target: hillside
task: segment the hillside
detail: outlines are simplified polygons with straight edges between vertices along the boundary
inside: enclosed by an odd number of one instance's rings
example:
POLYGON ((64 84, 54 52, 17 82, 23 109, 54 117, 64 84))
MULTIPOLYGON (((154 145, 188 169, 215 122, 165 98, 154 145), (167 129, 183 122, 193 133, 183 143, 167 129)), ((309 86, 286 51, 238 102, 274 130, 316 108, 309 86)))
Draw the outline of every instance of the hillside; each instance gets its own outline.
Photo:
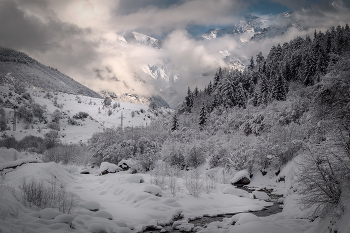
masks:
POLYGON ((31 135, 43 138, 45 134, 49 132, 53 129, 58 130, 58 135, 61 142, 65 144, 78 143, 86 143, 94 133, 101 132, 106 128, 121 127, 121 117, 123 117, 123 127, 128 127, 145 126, 158 115, 158 110, 151 111, 147 105, 141 105, 111 101, 109 105, 104 103, 103 99, 65 93, 59 92, 53 92, 27 88, 23 94, 15 93, 12 85, 0 86, 1 101, 0 106, 4 106, 5 114, 2 118, 5 122, 1 134, 2 138, 13 137, 18 140, 31 135), (17 106, 17 112, 16 131, 13 130, 13 106, 17 106), (40 115, 36 114, 41 111, 40 115), (57 115, 58 119, 54 120, 57 115))
POLYGON ((24 53, 10 49, 0 47, 0 83, 13 83, 17 81, 24 83, 27 87, 35 87, 47 91, 63 92, 88 96, 96 98, 102 98, 99 94, 77 82, 73 79, 63 74, 54 68, 45 66, 24 53))

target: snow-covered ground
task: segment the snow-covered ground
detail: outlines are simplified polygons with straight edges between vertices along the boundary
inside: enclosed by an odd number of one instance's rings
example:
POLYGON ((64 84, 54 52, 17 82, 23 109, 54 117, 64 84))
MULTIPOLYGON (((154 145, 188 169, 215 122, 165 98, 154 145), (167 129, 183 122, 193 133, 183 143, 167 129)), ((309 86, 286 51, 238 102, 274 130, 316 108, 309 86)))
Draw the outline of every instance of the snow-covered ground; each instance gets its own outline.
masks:
MULTIPOLYGON (((242 213, 261 209, 272 204, 263 200, 253 199, 251 194, 242 195, 243 190, 237 190, 230 184, 218 184, 210 194, 202 193, 197 197, 184 193, 177 197, 173 197, 168 193, 151 183, 151 174, 133 174, 125 171, 99 176, 97 168, 91 169, 91 174, 79 174, 83 167, 72 165, 62 165, 54 163, 42 163, 38 160, 38 163, 28 163, 2 172, 0 186, 0 232, 109 232, 140 232, 147 226, 156 226, 160 229, 166 224, 174 221, 173 226, 184 229, 194 227, 186 220, 205 215, 214 215, 226 213, 242 213), (43 182, 47 186, 55 180, 64 182, 69 195, 73 197, 75 202, 73 211, 68 214, 59 212, 58 208, 50 208, 40 209, 23 200, 23 196, 19 188, 23 182, 24 176, 27 180, 32 179, 43 182), (181 214, 185 218, 176 222, 181 214)), ((310 222, 306 217, 306 213, 300 210, 296 201, 297 195, 289 187, 293 182, 292 174, 294 162, 290 162, 281 172, 279 177, 285 176, 285 182, 276 182, 276 177, 268 173, 265 177, 256 172, 251 180, 251 187, 262 187, 273 188, 276 193, 286 195, 280 201, 284 206, 283 212, 266 217, 257 217, 251 213, 235 215, 221 222, 213 222, 204 229, 197 229, 201 232, 238 232, 242 233, 253 232, 270 232, 282 233, 311 232, 323 232, 329 227, 329 223, 316 221, 310 222)), ((30 155, 26 155, 11 149, 0 149, 0 156, 3 166, 16 163, 15 161, 34 157, 30 155)), ((348 232, 349 225, 345 220, 337 227, 344 230, 338 232, 348 232)), ((180 183, 184 183, 184 179, 178 178, 180 183)))

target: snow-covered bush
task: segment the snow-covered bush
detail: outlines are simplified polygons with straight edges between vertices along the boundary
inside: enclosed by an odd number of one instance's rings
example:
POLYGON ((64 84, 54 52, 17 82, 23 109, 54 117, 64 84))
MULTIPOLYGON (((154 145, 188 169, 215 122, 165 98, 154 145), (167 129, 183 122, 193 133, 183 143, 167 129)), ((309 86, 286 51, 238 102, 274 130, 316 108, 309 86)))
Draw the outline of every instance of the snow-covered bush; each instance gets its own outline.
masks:
POLYGON ((185 158, 186 148, 188 147, 187 144, 182 143, 175 141, 166 141, 162 146, 161 154, 163 158, 164 161, 168 162, 171 166, 175 166, 179 168, 180 170, 185 168, 186 164, 185 158))
POLYGON ((79 123, 74 119, 70 117, 68 117, 67 123, 70 125, 79 125, 79 123))
POLYGON ((51 118, 52 122, 54 122, 58 124, 59 124, 60 120, 62 116, 62 114, 60 110, 57 109, 52 113, 51 118))
POLYGON ((206 161, 206 158, 203 149, 198 145, 193 145, 192 148, 190 148, 186 157, 186 163, 188 167, 192 167, 196 168, 202 164, 206 161))
POLYGON ((199 169, 196 169, 186 172, 185 177, 185 186, 188 191, 188 194, 198 197, 204 190, 203 179, 202 181, 200 171, 199 169))
POLYGON ((30 135, 26 136, 18 142, 18 144, 17 149, 20 151, 26 151, 35 152, 41 154, 45 151, 46 148, 45 147, 44 138, 30 135))
POLYGON ((109 97, 105 97, 104 101, 103 102, 103 106, 106 107, 110 106, 112 102, 112 99, 109 97))
POLYGON ((59 182, 54 178, 47 184, 42 181, 35 180, 34 178, 28 181, 24 176, 19 186, 25 205, 28 204, 31 206, 33 205, 40 209, 44 209, 49 207, 52 208, 58 208, 59 211, 63 213, 67 213, 67 214, 71 213, 76 206, 76 204, 72 196, 67 193, 66 186, 63 182, 59 182))
POLYGON ((0 131, 3 131, 7 129, 6 117, 6 113, 3 107, 0 107, 0 131))
POLYGON ((14 83, 14 92, 18 94, 21 94, 25 92, 26 90, 25 85, 21 82, 17 81, 15 82, 14 83))
POLYGON ((60 145, 50 148, 44 152, 43 157, 43 161, 48 162, 54 162, 58 163, 61 162, 65 164, 83 164, 88 161, 86 161, 89 154, 86 147, 79 145, 60 145))
POLYGON ((52 130, 50 131, 44 135, 44 139, 45 145, 47 149, 51 148, 55 146, 59 143, 59 136, 57 131, 56 130, 52 130))
POLYGON ((38 118, 41 123, 42 119, 43 121, 45 117, 44 115, 45 111, 45 107, 40 105, 36 103, 34 103, 30 105, 30 107, 33 111, 34 116, 38 118))
POLYGON ((57 123, 53 121, 52 121, 48 123, 47 126, 49 129, 57 131, 60 131, 60 124, 57 123))
POLYGON ((84 112, 79 112, 72 117, 77 120, 79 119, 82 120, 87 118, 89 115, 88 113, 84 112))
POLYGON ((34 114, 33 115, 33 111, 28 107, 30 106, 24 105, 23 105, 18 108, 18 114, 19 118, 23 119, 28 123, 32 123, 34 114))

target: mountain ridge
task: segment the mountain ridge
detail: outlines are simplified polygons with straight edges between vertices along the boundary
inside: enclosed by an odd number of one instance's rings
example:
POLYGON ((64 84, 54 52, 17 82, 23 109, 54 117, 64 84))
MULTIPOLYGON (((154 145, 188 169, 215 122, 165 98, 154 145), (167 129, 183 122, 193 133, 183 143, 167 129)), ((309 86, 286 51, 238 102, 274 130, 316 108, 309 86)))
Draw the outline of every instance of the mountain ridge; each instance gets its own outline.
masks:
POLYGON ((91 97, 102 98, 101 95, 78 82, 54 68, 44 65, 22 52, 7 48, 0 47, 0 79, 1 83, 15 82, 19 82, 23 83, 29 87, 39 88, 47 91, 64 92, 75 94, 80 94, 91 97))

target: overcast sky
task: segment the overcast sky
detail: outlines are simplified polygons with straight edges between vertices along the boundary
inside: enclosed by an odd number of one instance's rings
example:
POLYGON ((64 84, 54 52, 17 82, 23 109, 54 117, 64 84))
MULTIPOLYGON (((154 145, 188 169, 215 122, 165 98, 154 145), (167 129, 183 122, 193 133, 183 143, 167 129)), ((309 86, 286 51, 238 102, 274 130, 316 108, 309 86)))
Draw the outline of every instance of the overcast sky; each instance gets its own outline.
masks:
MULTIPOLYGON (((226 38, 216 42, 217 44, 196 41, 194 37, 213 27, 222 28, 234 24, 241 17, 248 13, 252 13, 260 15, 272 15, 302 8, 315 4, 320 5, 322 10, 313 13, 307 21, 313 26, 323 29, 350 21, 345 15, 349 15, 349 1, 344 1, 344 9, 340 14, 324 10, 329 8, 329 1, 317 0, 193 0, 45 0, 0 0, 0 46, 13 48, 24 52, 48 66, 54 67, 82 83, 96 90, 112 86, 108 82, 96 81, 93 70, 103 67, 110 67, 116 76, 141 92, 141 84, 134 80, 135 73, 139 72, 140 66, 147 64, 161 64, 164 59, 170 60, 178 63, 183 73, 189 77, 197 72, 222 65, 222 61, 217 58, 217 52, 226 47, 235 48, 235 43, 226 38), (161 51, 141 46, 130 45, 120 42, 120 36, 129 31, 136 31, 164 39, 165 48, 161 51)), ((251 48, 252 55, 261 48, 261 47, 251 48)), ((265 49, 269 48, 270 44, 266 44, 265 49)), ((291 37, 285 36, 286 41, 291 37)))

